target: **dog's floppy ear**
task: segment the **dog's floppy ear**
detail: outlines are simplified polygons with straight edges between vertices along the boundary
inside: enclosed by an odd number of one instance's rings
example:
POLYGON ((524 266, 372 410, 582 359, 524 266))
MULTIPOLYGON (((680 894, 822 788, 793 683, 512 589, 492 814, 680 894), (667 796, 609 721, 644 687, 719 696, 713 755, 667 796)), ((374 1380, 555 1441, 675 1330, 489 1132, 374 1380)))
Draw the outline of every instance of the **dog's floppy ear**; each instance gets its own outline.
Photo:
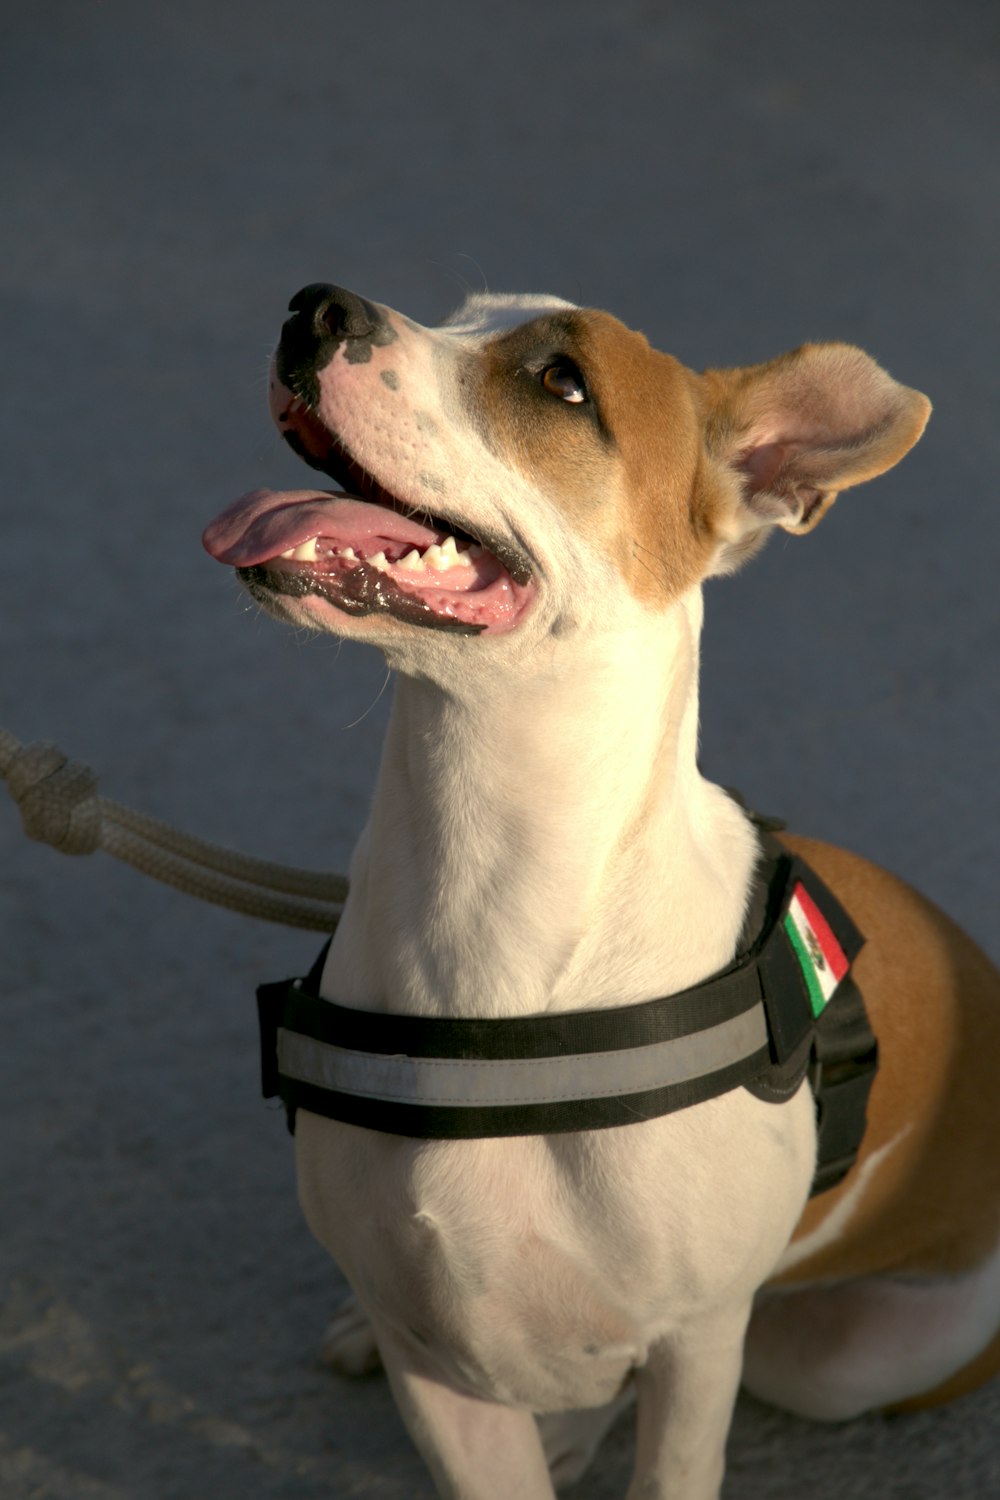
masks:
POLYGON ((738 501, 735 514, 717 518, 723 538, 740 553, 752 550, 774 524, 798 535, 813 529, 842 490, 875 477, 898 462, 921 435, 931 411, 930 401, 922 394, 899 384, 862 350, 844 343, 807 344, 766 364, 704 373, 708 404, 705 439, 709 455, 737 479, 738 501))

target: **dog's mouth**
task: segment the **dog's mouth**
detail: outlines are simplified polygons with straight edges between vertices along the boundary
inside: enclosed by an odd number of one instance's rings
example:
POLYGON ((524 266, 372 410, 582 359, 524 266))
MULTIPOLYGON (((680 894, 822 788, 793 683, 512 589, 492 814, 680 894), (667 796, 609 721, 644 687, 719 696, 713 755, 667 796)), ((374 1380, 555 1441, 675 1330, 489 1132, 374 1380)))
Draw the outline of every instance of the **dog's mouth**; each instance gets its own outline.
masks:
POLYGON ((316 598, 353 617, 383 613, 407 623, 465 634, 504 633, 514 629, 530 605, 535 589, 530 564, 514 547, 500 539, 473 535, 449 520, 429 514, 388 491, 310 411, 296 398, 278 417, 285 438, 301 458, 333 479, 338 490, 254 491, 239 498, 206 529, 202 542, 214 558, 237 569, 251 593, 263 600, 316 598))

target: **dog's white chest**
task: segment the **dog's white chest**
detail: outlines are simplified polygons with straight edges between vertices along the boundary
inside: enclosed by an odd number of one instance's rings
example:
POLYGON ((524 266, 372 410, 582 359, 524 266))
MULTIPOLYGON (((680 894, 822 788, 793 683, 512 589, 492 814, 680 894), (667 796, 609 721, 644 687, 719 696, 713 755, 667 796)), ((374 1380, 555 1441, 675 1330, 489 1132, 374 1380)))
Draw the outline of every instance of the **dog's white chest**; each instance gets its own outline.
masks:
POLYGON ((409 1341, 444 1379, 466 1392, 537 1411, 600 1404, 613 1398, 630 1368, 643 1364, 650 1341, 703 1305, 753 1285, 769 1272, 789 1233, 812 1166, 811 1102, 806 1097, 788 1106, 764 1105, 745 1094, 732 1094, 679 1116, 588 1135, 421 1143, 355 1129, 302 1112, 296 1133, 300 1194, 312 1231, 329 1248, 373 1318, 409 1341), (756 1183, 748 1183, 743 1156, 748 1149, 758 1160, 756 1183))
POLYGON ((615 1249, 588 1243, 582 1231, 584 1208, 547 1159, 542 1139, 421 1143, 374 1135, 303 1113, 296 1129, 300 1192, 312 1229, 334 1255, 372 1317, 412 1343, 446 1379, 472 1394, 538 1410, 566 1404, 595 1405, 613 1397, 629 1367, 641 1361, 644 1345, 633 1307, 600 1263, 615 1249))

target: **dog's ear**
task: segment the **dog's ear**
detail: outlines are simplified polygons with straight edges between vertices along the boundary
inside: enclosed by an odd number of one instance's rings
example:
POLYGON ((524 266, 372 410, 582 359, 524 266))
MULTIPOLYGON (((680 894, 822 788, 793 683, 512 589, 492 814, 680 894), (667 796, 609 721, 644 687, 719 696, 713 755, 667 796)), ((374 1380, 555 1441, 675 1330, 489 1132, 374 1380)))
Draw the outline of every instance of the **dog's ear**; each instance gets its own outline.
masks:
POLYGON ((896 464, 919 438, 931 413, 930 401, 919 392, 900 385, 859 348, 841 343, 807 344, 766 364, 737 369, 705 371, 704 380, 708 398, 705 438, 708 455, 737 478, 737 513, 720 518, 723 538, 740 553, 752 550, 774 524, 798 535, 813 529, 842 490, 871 479, 896 464))

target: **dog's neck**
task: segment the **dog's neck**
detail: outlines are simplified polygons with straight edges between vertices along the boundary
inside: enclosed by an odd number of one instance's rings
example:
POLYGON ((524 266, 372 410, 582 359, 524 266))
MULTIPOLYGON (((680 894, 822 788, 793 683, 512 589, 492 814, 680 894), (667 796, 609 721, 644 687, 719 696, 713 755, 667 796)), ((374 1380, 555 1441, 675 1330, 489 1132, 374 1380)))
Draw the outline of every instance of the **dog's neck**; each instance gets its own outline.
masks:
POLYGON ((553 649, 550 667, 488 675, 447 691, 422 679, 402 677, 398 683, 370 821, 351 865, 351 893, 324 980, 323 992, 347 1005, 426 1014, 509 1015, 625 1003, 677 990, 704 977, 730 959, 741 924, 755 841, 745 819, 727 796, 703 780, 696 767, 698 647, 702 603, 697 589, 667 612, 634 618, 617 634, 553 649))

